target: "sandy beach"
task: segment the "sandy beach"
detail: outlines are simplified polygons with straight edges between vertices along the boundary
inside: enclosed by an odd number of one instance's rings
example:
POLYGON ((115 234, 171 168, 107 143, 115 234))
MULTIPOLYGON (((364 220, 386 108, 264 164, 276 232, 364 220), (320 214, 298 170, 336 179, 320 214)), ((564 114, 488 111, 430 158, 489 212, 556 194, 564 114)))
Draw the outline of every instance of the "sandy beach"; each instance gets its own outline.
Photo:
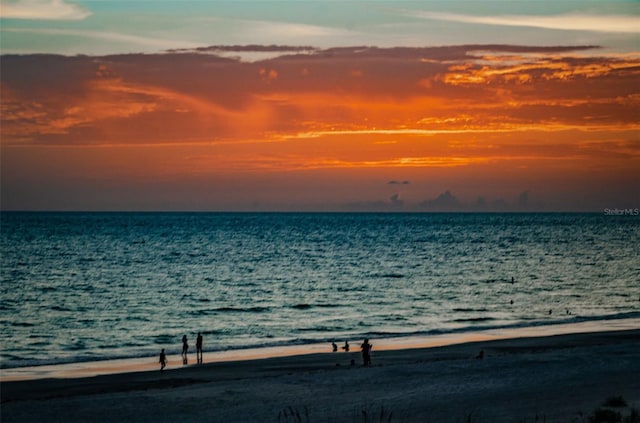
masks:
POLYGON ((378 351, 373 339, 372 367, 363 367, 358 345, 351 345, 355 352, 319 353, 250 360, 218 362, 159 371, 130 372, 90 377, 2 382, 2 422, 112 422, 116 421, 171 422, 215 421, 226 422, 276 421, 327 422, 395 421, 400 422, 587 422, 595 410, 612 397, 622 397, 628 405, 615 410, 625 416, 640 408, 640 329, 471 342, 440 347, 378 351), (484 352, 484 359, 476 358, 480 351, 484 352))

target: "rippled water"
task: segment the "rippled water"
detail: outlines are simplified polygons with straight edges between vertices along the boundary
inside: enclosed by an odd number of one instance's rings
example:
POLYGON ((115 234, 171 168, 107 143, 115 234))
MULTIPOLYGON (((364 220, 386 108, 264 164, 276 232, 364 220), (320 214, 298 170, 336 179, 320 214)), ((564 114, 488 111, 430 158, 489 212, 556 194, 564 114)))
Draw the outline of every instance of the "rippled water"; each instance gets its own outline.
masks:
POLYGON ((0 335, 3 367, 156 354, 159 347, 177 353, 184 332, 193 340, 199 330, 205 335, 205 350, 292 344, 373 337, 453 332, 499 327, 515 327, 595 319, 640 317, 640 219, 633 216, 606 216, 599 214, 501 214, 165 213, 1 213, 1 278, 0 335))

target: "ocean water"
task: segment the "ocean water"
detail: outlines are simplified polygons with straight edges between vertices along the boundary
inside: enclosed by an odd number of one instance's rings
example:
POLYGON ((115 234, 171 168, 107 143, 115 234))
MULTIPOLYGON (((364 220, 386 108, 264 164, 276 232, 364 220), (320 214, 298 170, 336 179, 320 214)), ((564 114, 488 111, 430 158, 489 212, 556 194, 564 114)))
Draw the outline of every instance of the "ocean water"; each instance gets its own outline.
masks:
POLYGON ((3 369, 32 365, 157 355, 160 348, 178 354, 183 333, 189 336, 193 348, 198 330, 205 336, 205 351, 350 340, 521 327, 551 324, 640 317, 640 217, 596 214, 514 214, 238 213, 24 213, 2 212, 0 222, 1 255, 0 356, 3 369))

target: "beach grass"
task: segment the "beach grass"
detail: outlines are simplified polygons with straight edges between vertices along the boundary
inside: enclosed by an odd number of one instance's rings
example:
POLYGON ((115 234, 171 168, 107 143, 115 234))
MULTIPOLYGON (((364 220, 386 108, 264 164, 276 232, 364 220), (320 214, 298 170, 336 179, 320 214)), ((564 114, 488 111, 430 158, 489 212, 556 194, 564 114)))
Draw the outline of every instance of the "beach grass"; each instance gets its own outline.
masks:
POLYGON ((640 412, 635 408, 629 406, 627 401, 620 395, 612 396, 606 399, 601 406, 593 410, 593 411, 588 418, 588 423, 640 423, 640 412))
MULTIPOLYGON (((602 405, 596 408, 588 415, 577 411, 571 423, 640 423, 640 412, 634 408, 629 408, 626 400, 622 396, 608 397, 602 405)), ((381 406, 363 406, 353 411, 349 421, 353 423, 386 423, 412 421, 401 418, 394 418, 394 412, 388 408, 381 406)), ((308 407, 297 407, 290 406, 283 408, 278 414, 277 423, 312 423, 317 421, 310 416, 308 407)), ((551 422, 546 413, 536 413, 532 416, 517 419, 514 423, 544 423, 551 422)), ((466 423, 487 423, 487 421, 474 416, 474 412, 466 413, 455 422, 466 423)), ((337 421, 344 420, 344 417, 334 416, 326 421, 337 421)))

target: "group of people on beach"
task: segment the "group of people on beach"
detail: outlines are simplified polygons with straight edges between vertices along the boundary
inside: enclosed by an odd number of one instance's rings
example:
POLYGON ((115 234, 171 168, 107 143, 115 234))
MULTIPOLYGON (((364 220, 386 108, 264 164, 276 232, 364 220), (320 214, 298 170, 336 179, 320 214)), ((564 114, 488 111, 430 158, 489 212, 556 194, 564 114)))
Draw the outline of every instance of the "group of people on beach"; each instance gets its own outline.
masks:
MULTIPOLYGON (((196 352, 197 364, 203 364, 203 337, 199 331, 196 340, 196 352)), ((188 352, 189 348, 187 335, 185 334, 182 338, 182 350, 181 354, 183 365, 188 365, 188 352)), ((161 367, 160 370, 163 371, 166 366, 167 362, 166 354, 164 347, 160 353, 159 362, 161 367)))
MULTIPOLYGON (((368 339, 365 338, 361 346, 362 355, 363 359, 363 366, 371 366, 371 354, 372 344, 370 344, 368 339)), ((350 348, 348 341, 345 341, 345 345, 340 348, 345 352, 349 352, 350 348)), ((332 352, 338 352, 338 346, 332 341, 332 352)), ((352 362, 353 365, 353 359, 352 362)))
MULTIPOLYGON (((363 343, 361 344, 361 348, 364 366, 371 366, 371 357, 370 353, 372 348, 372 344, 370 344, 368 339, 365 338, 363 343)), ((203 337, 199 331, 196 340, 196 352, 197 364, 203 364, 203 337)), ((187 335, 185 334, 182 338, 182 350, 181 354, 183 365, 188 365, 188 352, 189 348, 187 335)), ((160 371, 163 371, 167 364, 167 359, 164 347, 160 353, 159 360, 160 366, 160 371)), ((344 347, 340 347, 346 352, 349 352, 350 347, 348 341, 345 341, 344 347)), ((332 341, 332 348, 334 353, 338 350, 338 346, 332 341)), ((354 364, 354 360, 352 360, 352 364, 354 364)))

